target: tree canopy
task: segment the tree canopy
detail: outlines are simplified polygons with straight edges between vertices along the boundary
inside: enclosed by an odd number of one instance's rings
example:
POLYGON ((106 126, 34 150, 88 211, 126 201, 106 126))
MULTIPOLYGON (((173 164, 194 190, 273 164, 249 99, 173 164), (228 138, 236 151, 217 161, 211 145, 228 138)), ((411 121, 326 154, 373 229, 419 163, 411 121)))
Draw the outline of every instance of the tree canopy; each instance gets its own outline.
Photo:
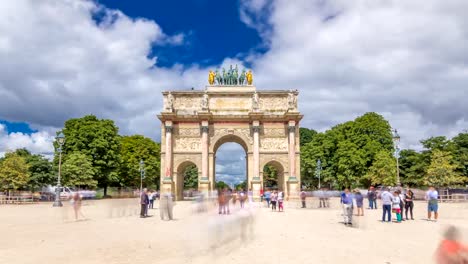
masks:
POLYGON ((62 170, 61 173, 63 181, 63 185, 68 186, 72 186, 82 188, 93 188, 97 187, 97 180, 94 179, 95 170, 89 157, 82 153, 78 152, 73 152, 68 155, 67 158, 62 166, 62 170))
POLYGON ((16 153, 6 153, 5 157, 2 161, 0 165, 0 182, 1 186, 5 189, 11 189, 15 190, 23 188, 28 183, 29 179, 29 175, 28 166, 25 158, 21 156, 16 153))

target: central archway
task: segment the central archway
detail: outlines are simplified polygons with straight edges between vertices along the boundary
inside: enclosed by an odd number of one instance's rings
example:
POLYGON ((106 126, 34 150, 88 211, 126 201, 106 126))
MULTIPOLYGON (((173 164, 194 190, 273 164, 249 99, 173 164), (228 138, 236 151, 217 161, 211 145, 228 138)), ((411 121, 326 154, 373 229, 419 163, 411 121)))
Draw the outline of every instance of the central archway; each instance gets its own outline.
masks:
POLYGON ((248 189, 249 175, 249 157, 248 152, 249 148, 248 139, 240 135, 233 134, 224 135, 214 139, 213 142, 211 151, 213 158, 211 172, 212 170, 211 177, 213 184, 212 188, 216 190, 216 184, 221 180, 228 180, 227 184, 232 188, 237 184, 239 184, 238 179, 245 181, 246 189, 248 189), (232 166, 237 159, 237 163, 241 162, 245 163, 242 169, 237 173, 228 170, 233 168, 232 166), (223 163, 229 164, 232 168, 227 168, 227 171, 220 168, 220 158, 223 163), (222 154, 226 155, 221 156, 222 154))

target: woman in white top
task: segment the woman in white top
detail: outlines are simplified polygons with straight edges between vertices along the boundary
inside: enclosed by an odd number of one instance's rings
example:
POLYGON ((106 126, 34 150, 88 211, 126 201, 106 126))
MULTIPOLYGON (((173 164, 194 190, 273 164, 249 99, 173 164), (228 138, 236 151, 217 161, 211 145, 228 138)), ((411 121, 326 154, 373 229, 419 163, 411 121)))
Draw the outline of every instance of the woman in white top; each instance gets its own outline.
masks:
POLYGON ((397 191, 395 191, 393 196, 392 203, 392 210, 395 214, 396 213, 397 222, 400 223, 402 219, 401 214, 400 202, 401 202, 399 195, 397 191))

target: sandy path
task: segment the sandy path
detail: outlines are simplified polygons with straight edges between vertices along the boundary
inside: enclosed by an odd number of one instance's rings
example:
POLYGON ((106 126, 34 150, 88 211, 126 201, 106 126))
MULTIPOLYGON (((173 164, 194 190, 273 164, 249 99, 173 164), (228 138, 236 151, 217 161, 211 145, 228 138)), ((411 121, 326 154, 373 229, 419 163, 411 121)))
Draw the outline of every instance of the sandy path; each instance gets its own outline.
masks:
POLYGON ((397 224, 379 222, 381 210, 365 210, 366 216, 358 218, 357 227, 346 227, 339 223, 342 219, 337 200, 332 201, 332 209, 300 209, 297 203, 288 203, 284 213, 271 212, 267 207, 258 209, 249 214, 245 212, 237 212, 228 216, 220 216, 215 213, 193 215, 191 202, 178 202, 175 208, 175 221, 168 222, 159 220, 159 210, 149 210, 155 217, 139 219, 137 200, 118 200, 86 201, 82 211, 89 220, 74 222, 69 203, 65 203, 65 208, 52 208, 50 203, 19 206, 0 206, 0 263, 93 263, 215 263, 296 263, 401 263, 432 263, 432 256, 444 227, 451 223, 460 227, 466 239, 468 234, 468 204, 441 204, 441 218, 437 223, 425 221, 425 204, 416 202, 415 211, 416 220, 397 224), (216 241, 222 241, 220 247, 216 241))

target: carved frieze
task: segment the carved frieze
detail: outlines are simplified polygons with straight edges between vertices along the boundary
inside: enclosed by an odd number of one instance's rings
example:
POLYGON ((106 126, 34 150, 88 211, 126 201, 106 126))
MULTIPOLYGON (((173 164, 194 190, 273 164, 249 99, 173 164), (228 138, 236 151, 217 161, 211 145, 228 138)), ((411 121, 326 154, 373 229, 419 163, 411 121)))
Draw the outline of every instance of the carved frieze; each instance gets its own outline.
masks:
POLYGON ((270 151, 283 151, 288 150, 288 142, 286 138, 262 138, 264 139, 260 140, 260 146, 261 150, 270 151))
POLYGON ((264 111, 284 111, 288 110, 288 102, 287 97, 260 97, 259 100, 260 109, 264 111))
POLYGON ((218 129, 214 129, 214 135, 211 136, 220 136, 232 134, 240 134, 248 138, 249 142, 247 143, 252 144, 253 144, 253 138, 251 137, 250 128, 216 128, 218 129))
POLYGON ((185 137, 183 138, 175 138, 174 150, 177 151, 200 151, 201 147, 201 139, 199 138, 195 138, 185 137))
POLYGON ((262 136, 265 137, 286 137, 285 130, 284 128, 264 128, 263 131, 262 136))
POLYGON ((175 135, 178 137, 200 137, 200 128, 178 128, 176 131, 177 134, 175 135))

